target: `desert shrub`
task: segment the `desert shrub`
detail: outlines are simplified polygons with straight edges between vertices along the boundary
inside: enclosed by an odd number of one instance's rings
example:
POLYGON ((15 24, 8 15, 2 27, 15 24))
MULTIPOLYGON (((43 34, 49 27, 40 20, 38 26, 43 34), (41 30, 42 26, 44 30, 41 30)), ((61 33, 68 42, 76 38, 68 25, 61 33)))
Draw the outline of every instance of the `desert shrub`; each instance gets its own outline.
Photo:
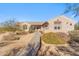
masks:
POLYGON ((17 36, 18 35, 21 35, 28 34, 28 32, 24 31, 16 31, 17 36))
POLYGON ((13 18, 12 20, 4 21, 5 22, 1 23, 0 32, 12 31, 13 32, 22 30, 15 24, 17 23, 13 18))
POLYGON ((79 22, 75 24, 75 27, 74 25, 75 30, 79 30, 79 22))
POLYGON ((32 29, 29 29, 29 33, 32 33, 36 31, 32 29))
POLYGON ((42 34, 44 34, 44 32, 42 31, 38 31, 42 34))
POLYGON ((61 34, 57 33, 53 33, 52 32, 48 33, 45 33, 41 38, 45 43, 52 44, 62 44, 66 43, 65 39, 66 40, 64 37, 60 36, 64 34, 59 35, 61 34))
POLYGON ((74 41, 79 42, 79 31, 77 30, 69 32, 69 35, 71 40, 69 41, 74 41))
POLYGON ((3 37, 3 41, 8 41, 19 40, 20 38, 21 37, 17 37, 14 33, 8 32, 9 33, 5 33, 5 35, 3 37))

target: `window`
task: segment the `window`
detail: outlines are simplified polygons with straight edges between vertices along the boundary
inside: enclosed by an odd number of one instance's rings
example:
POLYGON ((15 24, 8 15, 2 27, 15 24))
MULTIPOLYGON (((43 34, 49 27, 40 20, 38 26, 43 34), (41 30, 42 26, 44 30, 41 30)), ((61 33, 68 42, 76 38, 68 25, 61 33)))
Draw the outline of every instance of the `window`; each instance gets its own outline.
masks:
POLYGON ((72 26, 72 23, 70 23, 70 26, 72 26))
POLYGON ((59 29, 60 29, 59 25, 58 28, 59 29))
POLYGON ((23 25, 23 29, 27 29, 27 25, 23 25))
POLYGON ((55 29, 57 29, 56 25, 54 28, 55 29))
POLYGON ((31 26, 31 29, 34 30, 35 30, 35 26, 31 26))
POLYGON ((54 29, 59 30, 60 28, 60 26, 55 26, 54 29))

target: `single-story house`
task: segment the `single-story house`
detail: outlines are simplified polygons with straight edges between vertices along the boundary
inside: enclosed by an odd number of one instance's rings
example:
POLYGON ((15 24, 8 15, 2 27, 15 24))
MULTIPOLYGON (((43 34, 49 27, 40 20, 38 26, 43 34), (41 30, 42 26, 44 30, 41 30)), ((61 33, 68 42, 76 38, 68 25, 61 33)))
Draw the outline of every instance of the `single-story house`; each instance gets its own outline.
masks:
POLYGON ((31 29, 32 30, 41 30, 39 31, 46 29, 44 28, 48 27, 48 22, 18 22, 17 24, 21 30, 28 31, 31 29))
POLYGON ((45 22, 20 22, 18 23, 20 27, 20 29, 27 31, 31 30, 29 29, 35 30, 39 30, 47 32, 66 32, 74 30, 74 28, 75 22, 71 19, 67 17, 62 15, 63 16, 59 16, 53 19, 51 19, 45 22))

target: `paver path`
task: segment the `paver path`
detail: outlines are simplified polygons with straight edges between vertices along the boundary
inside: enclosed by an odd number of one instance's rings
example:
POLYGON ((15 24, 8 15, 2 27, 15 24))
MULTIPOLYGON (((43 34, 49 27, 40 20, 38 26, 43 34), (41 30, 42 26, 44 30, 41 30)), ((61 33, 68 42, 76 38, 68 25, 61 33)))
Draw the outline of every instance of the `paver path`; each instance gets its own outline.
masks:
POLYGON ((40 39, 41 33, 37 32, 35 32, 34 35, 33 35, 31 40, 30 41, 23 50, 20 51, 15 55, 20 56, 35 56, 36 55, 38 50, 39 50, 41 44, 40 43, 40 39))

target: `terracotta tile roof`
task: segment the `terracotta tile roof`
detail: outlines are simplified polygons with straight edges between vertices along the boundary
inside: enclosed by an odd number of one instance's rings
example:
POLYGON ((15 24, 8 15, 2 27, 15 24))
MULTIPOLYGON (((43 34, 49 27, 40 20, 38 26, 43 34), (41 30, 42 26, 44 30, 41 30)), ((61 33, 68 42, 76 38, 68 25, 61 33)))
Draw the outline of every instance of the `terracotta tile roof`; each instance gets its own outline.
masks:
POLYGON ((27 23, 33 25, 41 25, 45 23, 46 22, 17 22, 17 25, 24 23, 27 23))
POLYGON ((29 24, 34 25, 41 25, 45 22, 28 22, 29 24))

